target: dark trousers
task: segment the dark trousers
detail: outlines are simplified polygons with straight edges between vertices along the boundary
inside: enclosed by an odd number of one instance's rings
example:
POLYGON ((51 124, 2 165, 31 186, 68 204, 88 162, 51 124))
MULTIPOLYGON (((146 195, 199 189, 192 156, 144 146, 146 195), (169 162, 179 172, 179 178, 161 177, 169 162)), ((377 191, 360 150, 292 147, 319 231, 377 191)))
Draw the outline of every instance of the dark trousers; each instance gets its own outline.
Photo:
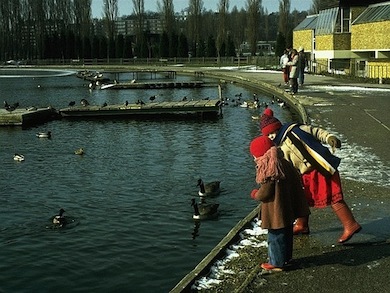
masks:
POLYGON ((298 82, 297 78, 290 78, 290 90, 292 94, 294 94, 298 92, 298 82))
POLYGON ((293 225, 285 228, 279 229, 268 229, 268 249, 269 263, 276 267, 283 267, 286 263, 292 259, 293 243, 293 225))
POLYGON ((303 85, 304 83, 304 68, 298 68, 298 80, 300 85, 303 85))

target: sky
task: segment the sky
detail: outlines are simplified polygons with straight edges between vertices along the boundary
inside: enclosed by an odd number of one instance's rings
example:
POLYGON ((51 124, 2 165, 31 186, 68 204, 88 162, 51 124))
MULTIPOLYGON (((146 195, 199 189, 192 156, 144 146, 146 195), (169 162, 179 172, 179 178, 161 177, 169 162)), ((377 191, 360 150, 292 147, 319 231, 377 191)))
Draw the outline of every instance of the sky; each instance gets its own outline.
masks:
MULTIPOLYGON (((118 16, 129 15, 133 13, 133 0, 118 0, 118 16)), ((299 11, 304 11, 309 10, 312 4, 312 0, 291 0, 291 12, 295 9, 299 11)), ((103 0, 92 0, 92 16, 95 18, 101 18, 103 13, 103 0)), ((262 6, 269 11, 267 13, 276 12, 279 10, 279 0, 262 0, 262 6)), ((189 0, 173 0, 173 3, 175 11, 179 12, 187 7, 188 7, 189 0)), ((217 5, 219 2, 219 0, 203 0, 204 7, 208 10, 217 10, 217 5)), ((247 1, 245 0, 229 0, 229 9, 231 9, 236 5, 238 9, 245 8, 247 1)), ((157 0, 145 0, 145 10, 157 12, 157 0)))

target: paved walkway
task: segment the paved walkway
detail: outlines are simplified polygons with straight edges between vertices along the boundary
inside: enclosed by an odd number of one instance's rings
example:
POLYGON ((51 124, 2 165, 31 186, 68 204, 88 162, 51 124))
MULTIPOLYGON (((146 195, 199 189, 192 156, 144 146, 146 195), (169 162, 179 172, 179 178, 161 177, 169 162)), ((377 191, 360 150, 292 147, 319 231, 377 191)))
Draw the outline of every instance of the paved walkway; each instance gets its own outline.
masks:
MULTIPOLYGON (((217 286, 202 292, 353 292, 383 292, 389 285, 388 269, 390 265, 390 188, 371 183, 348 180, 343 180, 345 198, 354 212, 355 216, 364 229, 345 245, 334 244, 342 231, 342 227, 330 208, 322 209, 313 209, 310 222, 312 232, 310 236, 296 236, 294 244, 294 256, 296 263, 292 270, 280 273, 264 274, 256 264, 264 260, 265 255, 260 255, 257 248, 248 249, 238 260, 235 274, 217 286)), ((299 107, 303 107, 307 114, 306 121, 324 128, 330 128, 342 136, 342 140, 369 150, 385 168, 382 173, 378 172, 387 183, 390 179, 390 154, 388 150, 390 141, 390 85, 368 84, 355 83, 345 79, 312 75, 306 75, 305 84, 294 97, 284 91, 281 73, 255 72, 241 70, 205 69, 206 75, 235 80, 248 85, 261 87, 270 93, 285 97, 299 107), (381 93, 373 91, 331 90, 328 86, 359 87, 366 87, 382 89, 381 93), (389 90, 387 94, 382 90, 389 90)), ((372 157, 367 154, 367 161, 372 157)))
MULTIPOLYGON (((299 89, 298 94, 294 96, 298 103, 304 107, 308 114, 308 123, 327 121, 331 121, 338 133, 342 133, 347 137, 349 141, 366 146, 370 146, 381 159, 386 162, 390 162, 390 154, 387 150, 390 134, 390 84, 370 84, 353 82, 342 78, 338 78, 307 74, 305 77, 305 85, 299 89), (347 89, 340 91, 329 89, 329 86, 341 87, 353 87, 377 89, 388 91, 387 95, 383 94, 376 96, 375 91, 371 90, 368 94, 363 91, 359 93, 347 89)), ((214 73, 218 75, 222 74, 230 78, 240 79, 253 85, 266 86, 269 91, 274 91, 277 93, 284 93, 285 87, 281 85, 282 79, 281 73, 268 72, 238 71, 219 70, 214 73)), ((288 94, 285 96, 292 96, 288 94)))

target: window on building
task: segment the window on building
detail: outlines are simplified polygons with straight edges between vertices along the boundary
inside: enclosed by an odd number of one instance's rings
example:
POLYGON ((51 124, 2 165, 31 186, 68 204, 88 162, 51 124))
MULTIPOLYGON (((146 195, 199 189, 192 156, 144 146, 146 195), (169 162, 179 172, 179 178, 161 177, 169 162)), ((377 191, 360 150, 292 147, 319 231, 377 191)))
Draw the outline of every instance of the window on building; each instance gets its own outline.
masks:
POLYGON ((335 8, 328 9, 321 11, 320 11, 317 22, 316 29, 316 34, 320 35, 327 34, 331 34, 335 32, 336 25, 338 14, 339 8, 337 7, 335 8))
POLYGON ((341 8, 341 13, 340 13, 342 17, 341 22, 341 32, 350 32, 350 8, 341 8))
POLYGON ((358 70, 365 70, 366 61, 359 61, 358 66, 358 70))
POLYGON ((362 14, 358 16, 354 22, 354 24, 358 24, 370 22, 389 20, 390 18, 390 6, 388 2, 382 3, 368 7, 362 14))
POLYGON ((340 8, 339 12, 338 13, 335 28, 334 32, 341 33, 345 33, 350 32, 350 9, 348 8, 340 8))

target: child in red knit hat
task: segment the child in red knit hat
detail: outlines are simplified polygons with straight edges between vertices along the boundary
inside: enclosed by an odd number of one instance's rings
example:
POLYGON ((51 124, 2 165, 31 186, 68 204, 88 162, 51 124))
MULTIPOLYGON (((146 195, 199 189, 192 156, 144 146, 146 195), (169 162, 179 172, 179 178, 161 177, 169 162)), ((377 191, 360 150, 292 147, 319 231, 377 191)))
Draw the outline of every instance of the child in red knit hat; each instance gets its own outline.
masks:
POLYGON ((250 144, 250 152, 253 156, 256 164, 256 183, 261 184, 260 188, 252 191, 251 198, 262 201, 260 214, 261 218, 261 227, 268 230, 268 252, 269 262, 260 264, 263 269, 273 271, 282 271, 287 263, 292 259, 293 241, 293 223, 297 217, 301 217, 308 216, 310 212, 309 207, 305 198, 299 174, 289 162, 283 158, 283 154, 267 136, 261 136, 254 139, 250 144))
MULTIPOLYGON (((273 116, 272 110, 268 108, 264 112, 261 118, 260 126, 262 134, 269 137, 276 145, 280 146, 285 158, 292 163, 301 174, 305 190, 306 198, 310 207, 323 208, 330 205, 344 227, 343 233, 338 240, 339 243, 343 243, 349 240, 353 235, 361 230, 361 227, 355 219, 350 209, 344 200, 341 185, 340 175, 337 169, 340 162, 340 159, 332 154, 327 147, 321 144, 329 144, 333 150, 341 147, 341 143, 338 138, 323 129, 295 123, 283 124, 273 116)), ((298 218, 294 226, 294 234, 309 234, 309 216, 298 218)))

